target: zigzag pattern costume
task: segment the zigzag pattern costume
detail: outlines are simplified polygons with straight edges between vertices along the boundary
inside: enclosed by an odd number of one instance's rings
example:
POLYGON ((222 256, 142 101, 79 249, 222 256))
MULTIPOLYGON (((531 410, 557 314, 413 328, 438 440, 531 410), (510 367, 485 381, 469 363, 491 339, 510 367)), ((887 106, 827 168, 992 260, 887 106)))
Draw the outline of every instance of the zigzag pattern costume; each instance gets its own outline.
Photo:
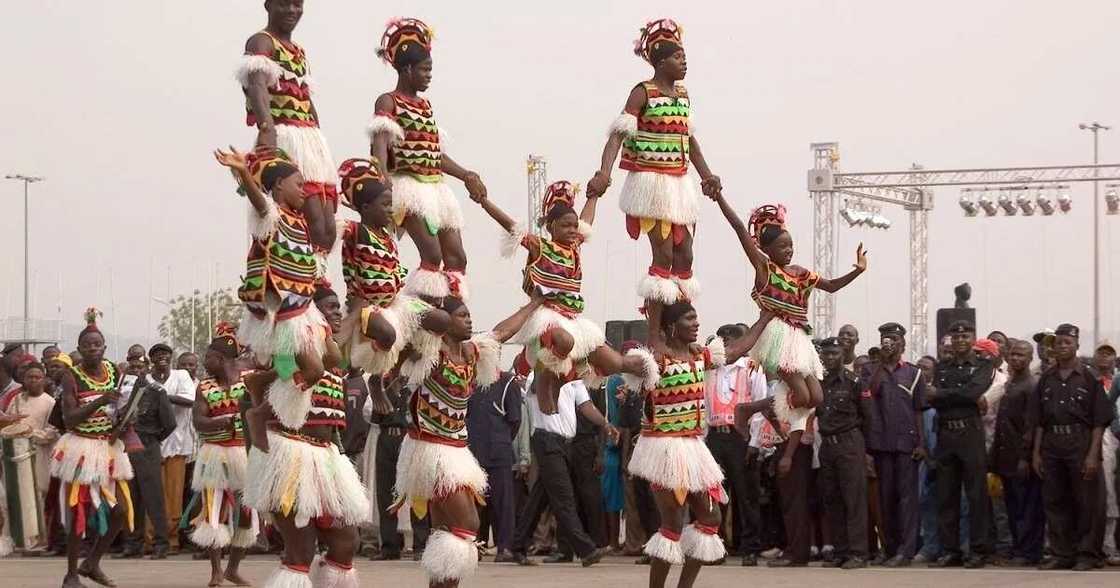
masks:
MULTIPOLYGON (((579 233, 572 244, 566 245, 543 236, 528 234, 519 226, 507 235, 502 244, 502 254, 506 257, 512 256, 519 246, 530 252, 524 270, 523 292, 530 295, 537 289, 545 296, 545 302, 532 313, 525 325, 511 338, 510 343, 525 345, 524 358, 530 369, 538 362, 564 379, 574 379, 578 373, 593 384, 602 379, 586 361, 589 354, 606 343, 604 334, 598 325, 582 316, 585 304, 582 294, 582 267, 580 252, 581 246, 591 238, 591 226, 580 219, 579 233), (561 328, 573 337, 574 343, 572 350, 566 357, 557 357, 542 338, 551 328, 561 328)), ((558 204, 570 207, 574 202, 576 189, 569 182, 561 181, 549 185, 543 208, 546 216, 552 206, 558 204)))
MULTIPOLYGON (((423 97, 410 97, 392 91, 393 110, 375 112, 368 130, 371 145, 376 136, 383 134, 389 137, 388 159, 385 163, 393 185, 393 208, 395 221, 399 227, 410 214, 423 219, 430 235, 434 236, 444 230, 462 231, 463 223, 461 207, 450 187, 444 180, 442 169, 442 132, 436 123, 431 103, 423 97)), ((463 272, 422 265, 408 279, 405 292, 414 295, 441 298, 450 294, 466 300, 468 295, 463 272)), ((398 51, 409 45, 418 45, 430 52, 432 39, 431 29, 419 19, 405 18, 389 21, 377 54, 391 66, 398 51)))
MULTIPOLYGON (((127 514, 127 526, 131 531, 133 526, 133 506, 128 483, 133 478, 133 469, 120 439, 109 444, 114 422, 108 406, 102 406, 63 435, 55 445, 50 464, 50 476, 60 479, 59 512, 66 513, 66 526, 81 536, 91 525, 98 533, 105 534, 109 528, 110 509, 123 503, 127 514)), ((111 361, 102 360, 103 378, 98 380, 79 365, 69 367, 69 375, 73 377, 79 406, 85 406, 112 392, 117 390, 122 376, 111 361)))
POLYGON ((349 343, 350 362, 370 374, 384 374, 396 365, 401 350, 409 344, 427 360, 413 363, 417 369, 406 375, 411 383, 419 383, 433 364, 439 349, 440 339, 420 327, 420 320, 433 306, 418 298, 401 293, 407 271, 400 263, 396 240, 391 233, 383 229, 372 228, 355 221, 347 221, 342 234, 342 262, 348 297, 352 300, 364 300, 370 304, 361 311, 361 318, 355 323, 355 331, 346 338, 349 343), (396 336, 390 349, 381 349, 376 342, 363 335, 373 314, 379 314, 393 326, 396 336))
MULTIPOLYGON (((654 488, 672 491, 682 506, 690 494, 704 494, 714 501, 726 503, 728 498, 723 490, 723 473, 703 439, 705 418, 705 371, 724 364, 724 351, 722 340, 717 337, 708 348, 696 348, 687 360, 666 357, 658 360, 646 349, 631 350, 628 355, 642 356, 649 374, 644 380, 628 374, 622 374, 629 389, 644 391, 646 395, 641 432, 628 466, 628 471, 633 475, 648 481, 654 488)), ((715 530, 689 525, 679 536, 663 528, 648 541, 644 552, 653 557, 676 564, 683 564, 686 556, 703 561, 716 561, 725 556, 725 547, 715 530)))
POLYGON ((245 55, 236 73, 237 78, 246 94, 246 125, 255 127, 258 122, 249 104, 247 91, 250 76, 255 73, 265 73, 270 96, 270 112, 276 127, 277 147, 287 153, 301 172, 305 180, 304 190, 308 195, 330 203, 332 212, 337 209, 338 193, 335 184, 335 166, 324 136, 321 131, 312 100, 314 85, 305 51, 299 45, 282 41, 266 31, 261 31, 272 40, 273 48, 270 53, 245 55))
MULTIPOLYGON (((329 331, 325 319, 312 302, 318 266, 310 240, 307 223, 301 212, 278 206, 273 199, 267 199, 268 211, 262 215, 250 206, 249 213, 249 232, 252 240, 246 263, 246 272, 237 294, 245 307, 237 335, 238 340, 252 349, 258 362, 265 365, 272 364, 281 377, 268 390, 270 402, 273 395, 306 394, 306 390, 291 378, 297 367, 296 355, 311 354, 321 358, 325 351, 325 340, 329 331)), ((272 166, 290 165, 282 151, 260 150, 247 157, 252 180, 263 187, 262 176, 272 166)))
MULTIPOLYGON (((416 515, 421 518, 427 513, 429 501, 438 501, 462 491, 472 494, 481 505, 487 486, 486 475, 467 446, 466 411, 467 401, 477 386, 486 386, 497 380, 500 344, 488 333, 473 338, 463 346, 463 362, 457 362, 441 349, 438 361, 422 384, 414 390, 409 402, 410 426, 400 452, 395 489, 398 499, 394 508, 410 505, 416 515)), ((460 579, 476 569, 478 559, 474 532, 461 529, 434 530, 423 555, 422 564, 432 580, 460 579)))
POLYGON ((209 417, 214 418, 232 415, 232 429, 199 433, 201 444, 196 455, 191 485, 194 494, 184 513, 191 513, 195 506, 200 506, 200 512, 193 521, 188 521, 189 516, 182 516, 180 526, 184 528, 193 523, 195 529, 190 535, 191 541, 202 548, 221 548, 225 547, 246 548, 254 544, 259 530, 258 514, 242 504, 242 493, 245 487, 248 459, 239 402, 247 393, 244 383, 240 380, 227 387, 221 385, 213 377, 200 380, 197 393, 205 400, 209 417), (248 528, 240 528, 246 516, 251 518, 248 528))
MULTIPOLYGON (((293 517, 297 528, 313 524, 319 528, 358 526, 370 519, 366 492, 353 465, 331 440, 312 435, 307 428, 327 426, 333 429, 332 436, 346 427, 343 371, 336 369, 325 372, 323 378, 311 388, 311 393, 301 392, 277 396, 270 390, 269 401, 277 418, 268 424, 268 453, 254 447, 250 449, 247 469, 248 481, 244 494, 246 504, 269 518, 274 513, 293 517)), ((357 573, 350 564, 342 565, 317 556, 309 569, 301 569, 285 564, 276 570, 265 585, 277 587, 333 585, 343 587, 357 586, 357 573)))

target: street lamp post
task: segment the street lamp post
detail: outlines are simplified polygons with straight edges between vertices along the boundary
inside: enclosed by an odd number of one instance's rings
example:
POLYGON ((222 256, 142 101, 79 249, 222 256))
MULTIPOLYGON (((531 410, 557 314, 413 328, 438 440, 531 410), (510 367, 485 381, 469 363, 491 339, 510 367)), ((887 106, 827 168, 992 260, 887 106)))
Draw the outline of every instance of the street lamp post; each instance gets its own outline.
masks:
POLYGON ((45 177, 20 174, 10 174, 5 176, 5 179, 23 182, 24 186, 24 269, 24 331, 23 335, 25 339, 31 339, 30 328, 30 301, 29 242, 29 184, 45 181, 45 177))
MULTIPOLYGON (((1102 339, 1100 331, 1099 280, 1099 188, 1099 182, 1094 180, 1093 185, 1093 312, 1093 325, 1094 338, 1097 343, 1102 339)), ((1106 126, 1096 122, 1079 124, 1079 129, 1092 132, 1093 138, 1093 165, 1099 164, 1099 132, 1103 130, 1110 130, 1111 126, 1106 126)), ((1094 170, 1095 176, 1099 174, 1099 170, 1094 170)))

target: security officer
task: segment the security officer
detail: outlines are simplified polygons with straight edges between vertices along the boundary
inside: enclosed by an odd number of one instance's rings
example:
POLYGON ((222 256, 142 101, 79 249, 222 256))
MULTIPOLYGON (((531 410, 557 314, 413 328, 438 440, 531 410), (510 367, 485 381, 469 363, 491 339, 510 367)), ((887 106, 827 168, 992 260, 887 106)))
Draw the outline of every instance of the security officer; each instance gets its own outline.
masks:
POLYGON ((922 412, 925 407, 924 393, 926 384, 920 368, 902 359, 905 348, 905 330, 899 323, 891 322, 879 326, 881 361, 868 365, 861 379, 863 394, 871 404, 871 418, 868 426, 867 449, 873 457, 878 480, 879 500, 882 509, 884 553, 888 558, 883 564, 888 567, 908 567, 916 553, 919 527, 918 465, 927 458, 922 412))
POLYGON ((840 567, 846 570, 867 567, 868 532, 867 481, 864 468, 866 453, 863 430, 869 408, 869 399, 863 397, 855 374, 843 367, 843 348, 836 336, 822 340, 820 355, 826 371, 821 386, 825 397, 816 410, 821 445, 819 450, 820 468, 820 491, 823 498, 834 547, 833 558, 823 563, 823 567, 840 567))
POLYGON ((978 401, 993 381, 994 368, 991 362, 977 356, 972 349, 975 339, 975 327, 967 321, 957 320, 949 326, 953 354, 938 363, 935 369, 934 384, 929 390, 927 400, 938 412, 938 438, 935 456, 939 540, 946 554, 929 566, 980 568, 985 565, 984 555, 988 552, 988 515, 987 478, 984 431, 980 418, 978 401), (969 527, 970 553, 967 560, 962 559, 960 532, 960 507, 962 482, 969 508, 969 527))
POLYGON ((1057 569, 1092 570, 1101 562, 1105 519, 1104 515, 1105 487, 1102 471, 1101 445, 1103 432, 1115 415, 1097 375, 1078 358, 1079 330, 1075 325, 1062 324, 1055 330, 1052 351, 1053 366, 1042 373, 1028 409, 1036 426, 1033 453, 1034 470, 1043 480, 1043 501, 1050 532, 1050 547, 1054 557, 1041 565, 1039 569, 1057 569))

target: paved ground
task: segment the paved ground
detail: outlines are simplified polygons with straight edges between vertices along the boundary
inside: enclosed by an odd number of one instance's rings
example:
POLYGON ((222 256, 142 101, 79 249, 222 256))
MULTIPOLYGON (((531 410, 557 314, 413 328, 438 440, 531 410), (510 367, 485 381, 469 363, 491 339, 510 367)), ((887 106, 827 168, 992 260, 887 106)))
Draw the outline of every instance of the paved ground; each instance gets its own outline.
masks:
MULTIPOLYGON (((975 571, 915 568, 900 570, 878 568, 856 571, 846 571, 818 569, 774 570, 762 567, 750 569, 727 565, 703 569, 696 586, 726 588, 752 586, 803 588, 810 587, 900 588, 935 586, 941 588, 959 588, 1001 586, 1008 588, 1053 588, 1056 584, 1066 588, 1115 585, 1120 578, 1120 573, 1104 571, 1083 573, 989 568, 975 571)), ((572 564, 526 568, 505 564, 483 563, 475 577, 464 583, 464 588, 495 586, 503 588, 570 588, 578 586, 613 588, 645 588, 648 568, 634 565, 630 559, 610 559, 589 569, 572 564)), ((204 588, 209 576, 207 563, 178 557, 163 561, 106 561, 105 568, 121 588, 204 588)), ((0 588, 58 588, 66 567, 62 559, 0 559, 0 588)), ((358 564, 361 586, 400 588, 425 586, 424 575, 415 562, 374 563, 362 560, 358 564)), ((249 559, 244 565, 244 575, 259 586, 276 564, 274 559, 262 556, 249 559)))

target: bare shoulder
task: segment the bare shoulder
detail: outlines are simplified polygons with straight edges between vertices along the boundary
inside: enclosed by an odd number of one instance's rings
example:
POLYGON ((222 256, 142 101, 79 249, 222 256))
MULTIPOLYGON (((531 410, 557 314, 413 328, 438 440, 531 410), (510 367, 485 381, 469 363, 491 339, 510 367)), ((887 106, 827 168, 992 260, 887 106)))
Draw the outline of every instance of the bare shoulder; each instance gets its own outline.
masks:
POLYGON ((271 52, 274 45, 272 37, 264 31, 260 31, 250 36, 246 42, 245 49, 246 54, 266 54, 271 52))

